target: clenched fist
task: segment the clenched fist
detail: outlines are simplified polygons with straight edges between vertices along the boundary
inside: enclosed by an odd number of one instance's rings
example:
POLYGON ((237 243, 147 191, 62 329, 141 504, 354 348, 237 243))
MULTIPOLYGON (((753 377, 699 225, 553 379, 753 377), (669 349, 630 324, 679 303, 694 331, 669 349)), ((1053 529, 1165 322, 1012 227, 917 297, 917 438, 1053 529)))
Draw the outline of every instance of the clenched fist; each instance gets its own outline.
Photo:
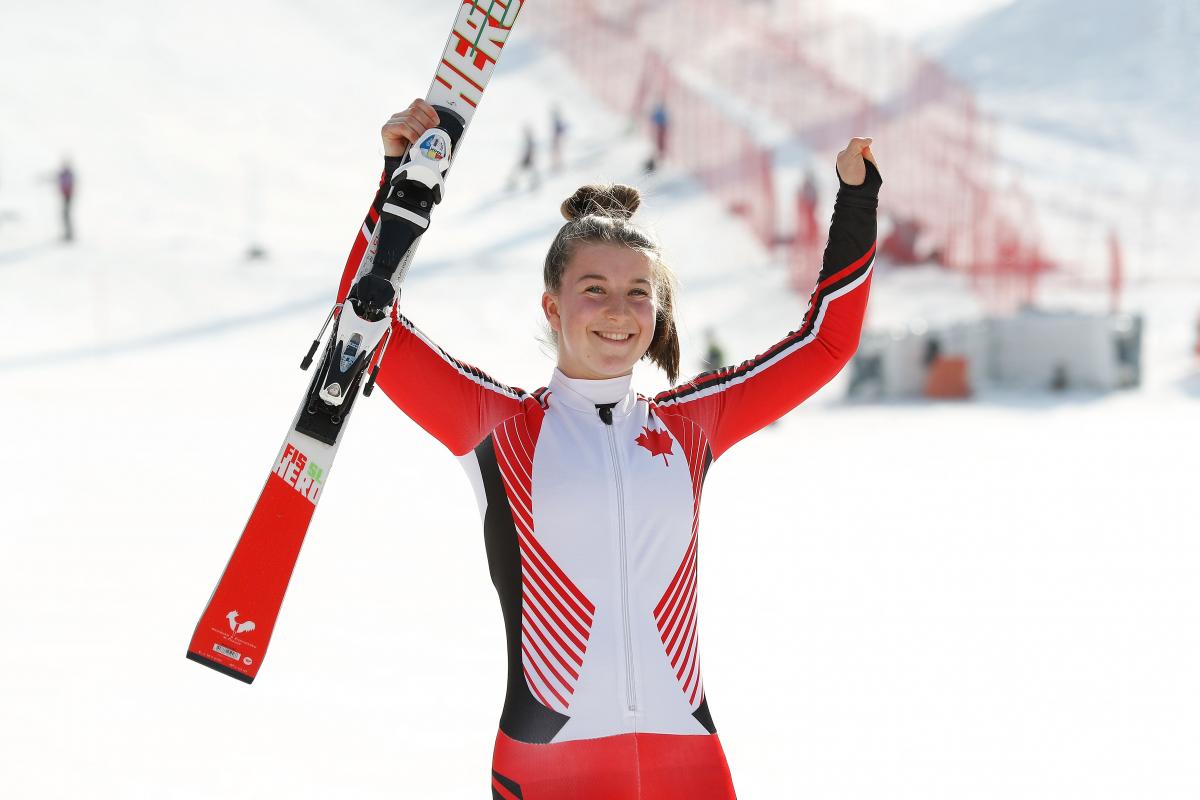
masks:
POLYGON ((842 181, 851 186, 861 185, 865 181, 866 175, 865 159, 879 168, 870 149, 873 140, 869 138, 852 138, 845 149, 838 153, 836 161, 836 167, 838 174, 842 181))
POLYGON ((402 156, 406 153, 410 145, 425 131, 439 124, 439 116, 432 106, 423 99, 418 98, 413 101, 405 111, 394 113, 381 129, 385 156, 391 157, 402 156))

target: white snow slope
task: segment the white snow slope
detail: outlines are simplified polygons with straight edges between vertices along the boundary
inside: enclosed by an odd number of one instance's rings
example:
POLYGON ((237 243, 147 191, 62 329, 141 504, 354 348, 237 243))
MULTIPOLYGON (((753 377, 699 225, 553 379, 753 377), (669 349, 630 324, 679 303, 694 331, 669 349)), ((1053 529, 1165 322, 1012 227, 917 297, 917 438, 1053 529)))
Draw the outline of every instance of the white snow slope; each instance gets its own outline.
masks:
MULTIPOLYGON (((0 492, 0 796, 16 798, 484 797, 504 687, 505 645, 472 494, 455 461, 379 394, 360 404, 305 545, 265 666, 250 687, 184 660, 193 627, 240 532, 308 378, 295 368, 323 316, 380 169, 378 125, 423 91, 456 3, 358 3, 351 13, 314 0, 157 4, 137 1, 5 3, 0 24, 0 213, 0 310, 9 328, 0 345, 4 462, 0 492), (53 189, 44 178, 67 153, 79 168, 78 244, 57 245, 53 189), (250 235, 265 241, 272 258, 247 264, 240 255, 250 235)), ((840 382, 715 464, 706 489, 701 554, 702 658, 713 711, 741 798, 1193 798, 1200 794, 1200 644, 1197 380, 1187 351, 1200 285, 1140 285, 1132 302, 1148 314, 1151 343, 1146 387, 1130 394, 1056 397, 987 394, 977 402, 844 406, 840 382)), ((581 182, 633 180, 645 148, 568 77, 561 61, 518 32, 480 111, 405 290, 404 310, 448 350, 521 387, 543 386, 553 365, 537 346, 540 261, 557 223, 557 203, 581 182), (572 124, 568 171, 521 195, 502 190, 527 119, 544 131, 551 101, 560 101, 572 124)), ((695 368, 704 326, 715 325, 732 357, 748 357, 797 324, 802 302, 747 234, 680 175, 646 181, 646 212, 681 272, 685 361, 695 368)), ((872 314, 893 319, 930 301, 881 268, 872 314)), ((643 393, 661 388, 663 377, 646 369, 635 378, 643 393)), ((904 155, 876 142, 883 169, 904 155)))
POLYGON ((1200 3, 1190 0, 1015 0, 959 27, 923 37, 926 47, 978 92, 983 107, 998 119, 998 144, 1006 174, 1018 179, 1033 197, 1051 254, 1079 276, 1102 279, 1108 271, 1107 242, 1110 228, 1121 236, 1126 273, 1137 278, 1195 278, 1200 266, 1190 252, 1200 217, 1200 154, 1195 145, 1195 129, 1200 123, 1200 107, 1194 91, 1200 77, 1200 3))

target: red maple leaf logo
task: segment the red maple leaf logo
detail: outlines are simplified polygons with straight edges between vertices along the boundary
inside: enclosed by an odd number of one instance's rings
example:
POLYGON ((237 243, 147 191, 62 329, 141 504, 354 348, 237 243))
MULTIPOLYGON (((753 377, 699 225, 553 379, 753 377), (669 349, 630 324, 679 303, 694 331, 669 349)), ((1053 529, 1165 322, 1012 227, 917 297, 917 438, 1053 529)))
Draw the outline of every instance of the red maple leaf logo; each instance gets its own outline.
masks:
POLYGON ((643 426, 643 433, 636 438, 635 442, 649 451, 652 456, 663 455, 665 464, 669 466, 666 456, 673 454, 672 449, 673 441, 666 430, 658 431, 653 431, 643 426))

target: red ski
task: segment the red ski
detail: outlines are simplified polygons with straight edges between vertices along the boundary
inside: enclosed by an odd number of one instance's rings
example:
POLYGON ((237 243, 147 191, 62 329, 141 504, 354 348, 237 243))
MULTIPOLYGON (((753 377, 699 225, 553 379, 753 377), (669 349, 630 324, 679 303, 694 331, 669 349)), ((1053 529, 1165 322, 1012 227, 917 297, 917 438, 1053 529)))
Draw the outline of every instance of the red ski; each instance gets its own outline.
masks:
POLYGON ((445 177, 525 0, 463 0, 426 99, 439 112, 439 126, 424 133, 390 174, 385 173, 380 190, 365 219, 344 270, 337 301, 302 365, 307 369, 320 345, 325 328, 334 323, 317 369, 248 522, 196 628, 186 657, 246 683, 252 682, 262 664, 278 614, 312 516, 323 491, 349 415, 360 389, 369 396, 397 309, 398 290, 423 232, 428 228, 431 209, 441 201, 445 177))

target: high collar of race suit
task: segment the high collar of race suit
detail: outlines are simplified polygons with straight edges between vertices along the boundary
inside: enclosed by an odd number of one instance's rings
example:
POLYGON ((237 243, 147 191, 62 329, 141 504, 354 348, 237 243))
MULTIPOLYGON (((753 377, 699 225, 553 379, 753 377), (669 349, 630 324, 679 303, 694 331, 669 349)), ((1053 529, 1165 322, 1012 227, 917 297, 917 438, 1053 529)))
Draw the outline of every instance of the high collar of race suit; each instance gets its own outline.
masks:
POLYGON ((598 415, 604 421, 609 422, 608 416, 623 417, 631 413, 636 403, 636 395, 631 388, 632 374, 608 379, 595 380, 570 378, 556 368, 553 373, 549 386, 552 396, 550 402, 557 400, 566 406, 576 410, 598 415), (605 407, 612 409, 606 413, 605 407))

